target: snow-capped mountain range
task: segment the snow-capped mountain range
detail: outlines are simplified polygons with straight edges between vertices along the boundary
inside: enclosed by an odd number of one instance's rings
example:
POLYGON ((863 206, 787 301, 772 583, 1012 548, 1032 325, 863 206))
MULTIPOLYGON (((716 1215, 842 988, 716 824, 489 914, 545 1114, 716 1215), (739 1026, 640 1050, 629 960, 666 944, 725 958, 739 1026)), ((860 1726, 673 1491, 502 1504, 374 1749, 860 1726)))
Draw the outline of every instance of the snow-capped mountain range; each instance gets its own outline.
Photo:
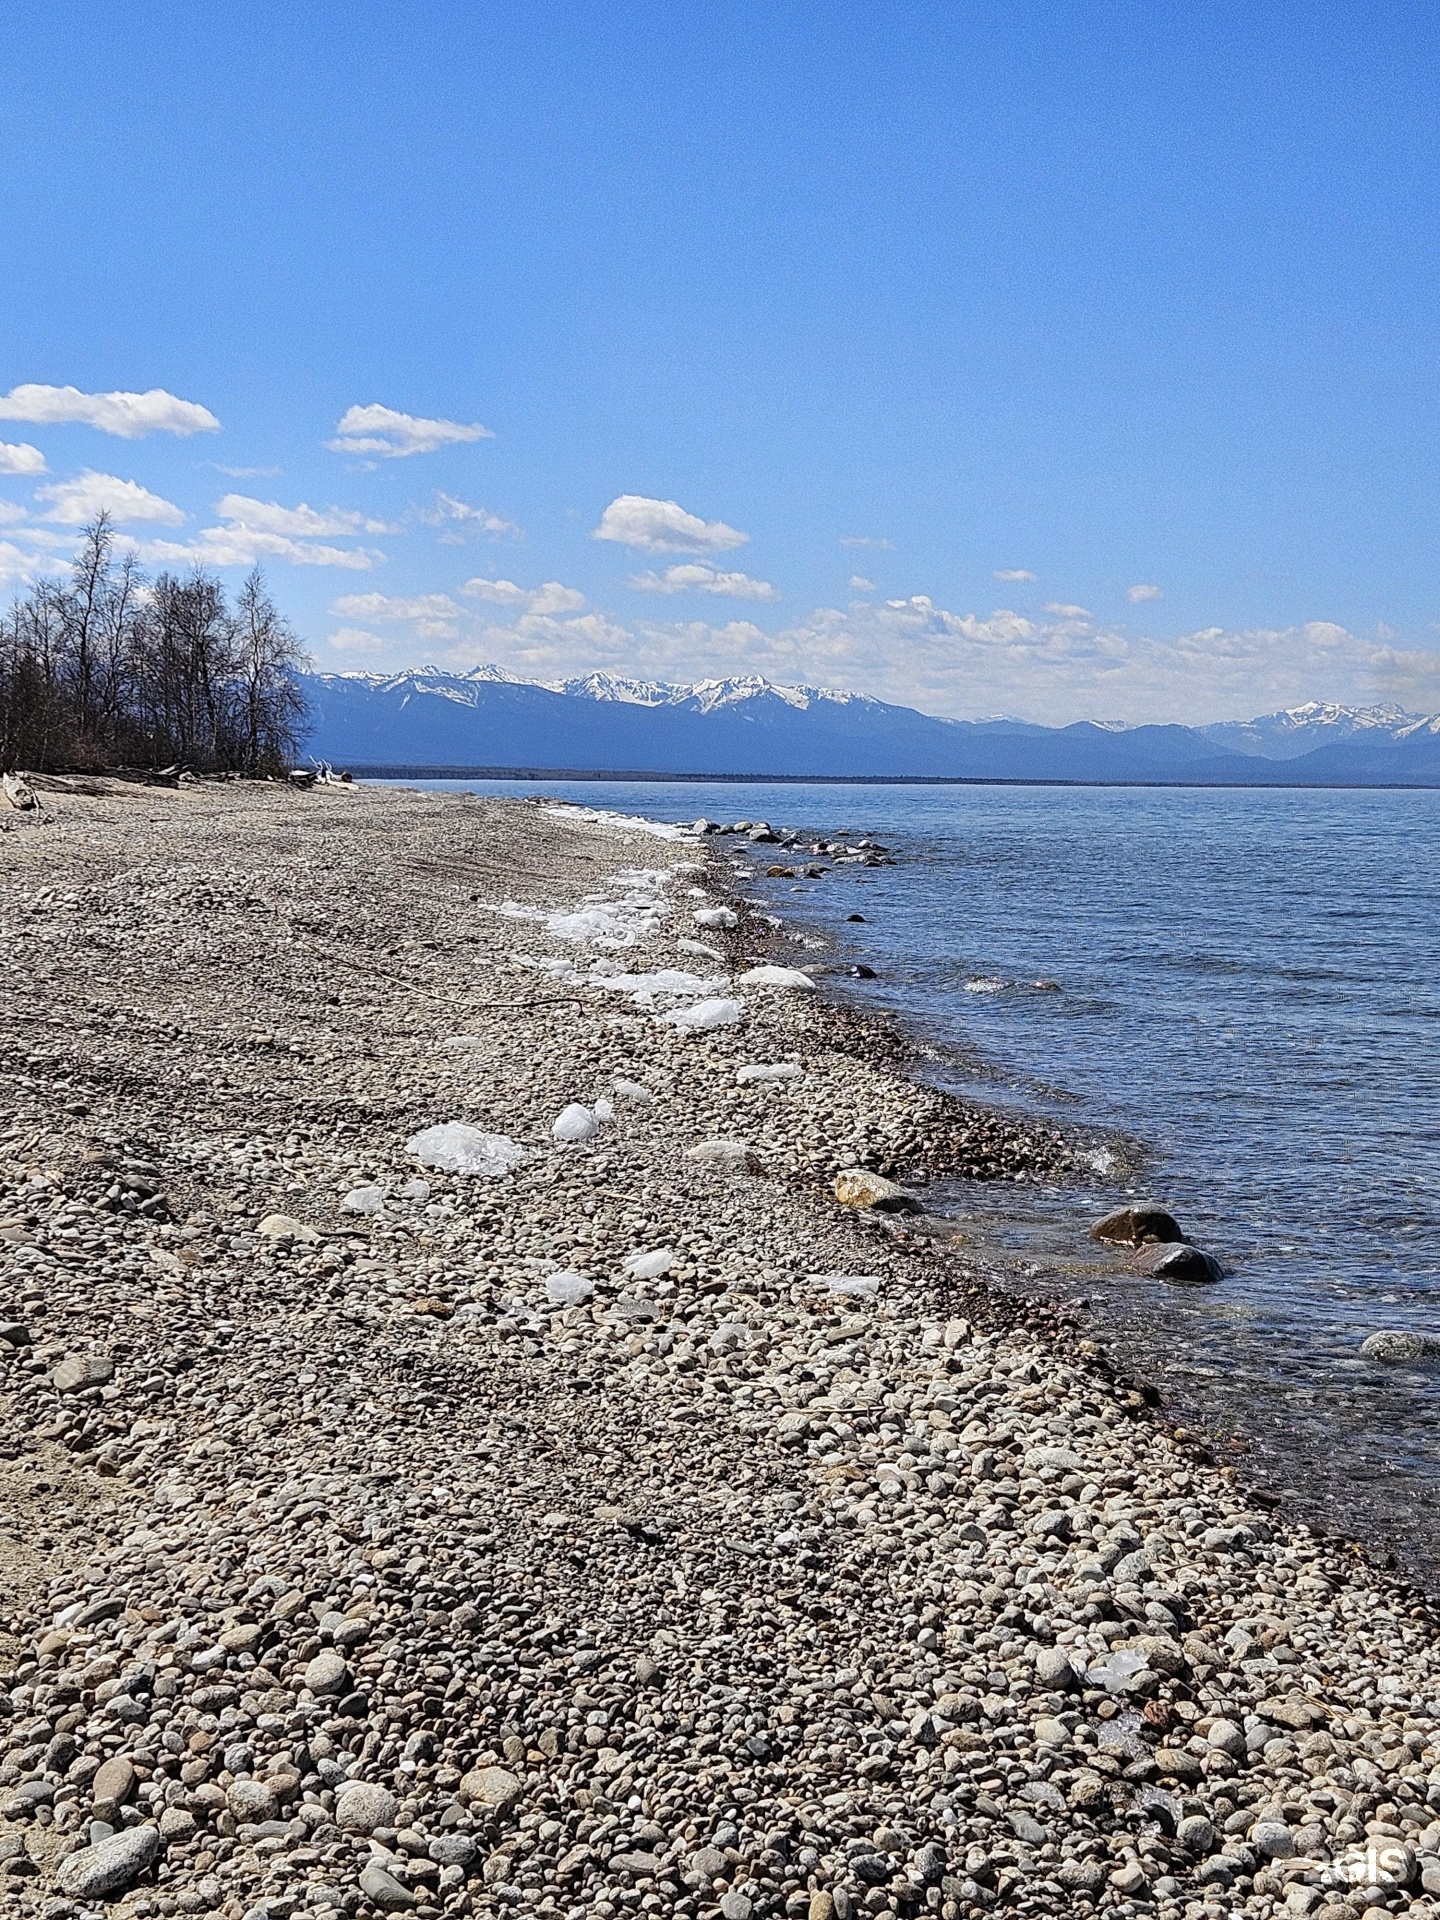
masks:
POLYGON ((528 681, 495 665, 458 673, 428 667, 389 674, 350 672, 307 675, 303 681, 314 727, 306 751, 332 763, 385 768, 779 777, 1119 781, 1197 784, 1440 785, 1440 719, 1385 705, 1360 709, 1316 702, 1249 720, 1191 728, 1173 725, 1127 727, 1084 722, 1058 729, 1010 719, 948 721, 863 695, 747 677, 675 685, 602 673, 551 682, 528 681))

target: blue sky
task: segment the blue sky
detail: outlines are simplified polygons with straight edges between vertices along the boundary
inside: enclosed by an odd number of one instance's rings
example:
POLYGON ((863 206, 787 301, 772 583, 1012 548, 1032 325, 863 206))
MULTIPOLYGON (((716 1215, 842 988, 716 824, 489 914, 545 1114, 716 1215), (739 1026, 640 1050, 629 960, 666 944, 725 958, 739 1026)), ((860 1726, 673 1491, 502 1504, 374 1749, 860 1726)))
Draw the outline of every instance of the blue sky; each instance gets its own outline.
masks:
POLYGON ((77 516, 105 501, 152 565, 265 563, 273 589, 322 666, 500 663, 541 678, 604 670, 666 679, 753 672, 857 688, 955 715, 1209 720, 1319 697, 1440 708, 1435 20, 1401 7, 746 5, 700 11, 652 6, 76 6, 12 1, 0 64, 0 446, 0 572, 10 584, 65 555, 77 516))

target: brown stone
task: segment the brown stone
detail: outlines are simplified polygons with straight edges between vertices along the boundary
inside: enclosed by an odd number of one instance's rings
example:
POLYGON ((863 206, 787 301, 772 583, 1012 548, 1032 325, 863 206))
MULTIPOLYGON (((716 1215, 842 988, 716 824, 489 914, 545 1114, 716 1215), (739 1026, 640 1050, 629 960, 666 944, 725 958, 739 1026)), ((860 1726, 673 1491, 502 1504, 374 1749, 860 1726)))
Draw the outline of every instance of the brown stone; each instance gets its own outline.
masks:
POLYGON ((1175 1217, 1167 1210, 1151 1203, 1140 1203, 1117 1210, 1106 1216, 1091 1229, 1091 1238, 1109 1244, 1139 1247, 1154 1243, 1173 1243, 1182 1241, 1184 1236, 1175 1217))
POLYGON ((91 1783, 92 1798, 97 1803, 120 1805, 126 1803, 134 1793, 137 1782, 136 1770, 127 1756, 115 1756, 101 1764, 91 1783))

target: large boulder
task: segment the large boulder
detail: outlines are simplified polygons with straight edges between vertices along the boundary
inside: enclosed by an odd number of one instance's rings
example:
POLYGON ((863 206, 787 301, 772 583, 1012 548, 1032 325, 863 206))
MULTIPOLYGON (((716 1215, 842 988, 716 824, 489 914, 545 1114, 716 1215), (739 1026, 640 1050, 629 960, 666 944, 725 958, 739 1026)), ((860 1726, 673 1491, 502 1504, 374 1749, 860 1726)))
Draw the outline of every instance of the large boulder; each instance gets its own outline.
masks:
POLYGON ((1141 1248, 1132 1258, 1131 1265, 1139 1273, 1175 1284, 1189 1285, 1214 1283, 1223 1277, 1223 1270, 1216 1260, 1202 1250, 1187 1243, 1154 1243, 1141 1248))
POLYGON ((1360 1351, 1365 1358, 1385 1362, 1404 1362, 1440 1357, 1440 1339, 1433 1335, 1401 1330, 1389 1330, 1372 1333, 1362 1343, 1360 1351))
POLYGON ((917 1214, 923 1212, 923 1203, 917 1195, 895 1182, 863 1168, 852 1168, 841 1171, 835 1178, 833 1190, 837 1201, 843 1206, 860 1210, 871 1209, 886 1212, 917 1214))
POLYGON ((1168 1210, 1153 1203, 1141 1202, 1117 1210, 1107 1215, 1091 1229, 1091 1238, 1101 1242, 1135 1248, 1156 1243, 1180 1243, 1185 1238, 1178 1223, 1168 1210))
POLYGON ((161 1844, 159 1832, 154 1825, 141 1825, 112 1835, 65 1857, 56 1873, 56 1886, 60 1894, 71 1899, 85 1901, 106 1900, 123 1891, 157 1859, 161 1844))

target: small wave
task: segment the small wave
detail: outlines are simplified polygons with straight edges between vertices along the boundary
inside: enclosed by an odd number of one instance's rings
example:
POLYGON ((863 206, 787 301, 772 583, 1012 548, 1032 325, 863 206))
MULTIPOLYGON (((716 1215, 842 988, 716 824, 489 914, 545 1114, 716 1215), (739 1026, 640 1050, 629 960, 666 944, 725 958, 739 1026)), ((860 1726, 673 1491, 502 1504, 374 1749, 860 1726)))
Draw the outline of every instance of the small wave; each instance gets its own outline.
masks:
POLYGON ((965 992, 991 994, 1005 991, 1012 983, 996 977, 978 977, 966 981, 964 987, 965 992))

